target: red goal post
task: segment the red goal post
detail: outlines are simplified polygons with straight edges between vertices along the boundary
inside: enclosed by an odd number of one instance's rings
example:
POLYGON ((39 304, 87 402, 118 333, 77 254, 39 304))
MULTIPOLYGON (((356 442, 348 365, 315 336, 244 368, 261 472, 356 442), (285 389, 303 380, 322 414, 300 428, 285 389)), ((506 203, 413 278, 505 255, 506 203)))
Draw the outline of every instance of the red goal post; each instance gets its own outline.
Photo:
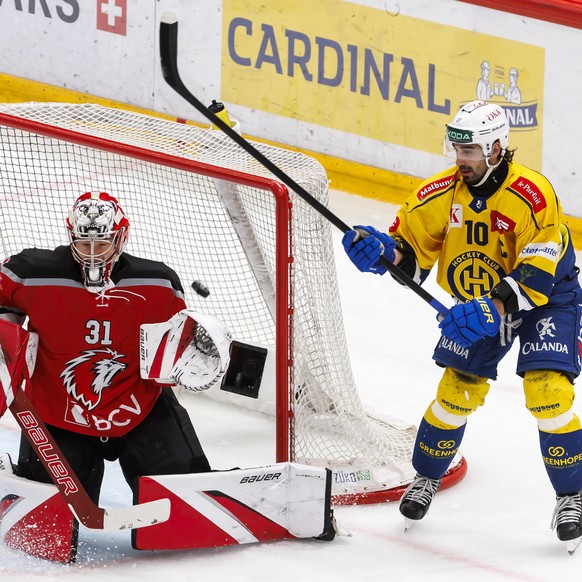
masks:
MULTIPOLYGON (((416 428, 397 419, 369 415, 361 404, 352 375, 343 326, 330 224, 221 132, 94 104, 25 103, 0 105, 0 144, 3 160, 0 190, 0 251, 5 257, 31 246, 54 246, 67 243, 63 222, 73 200, 82 192, 101 189, 119 197, 133 223, 128 252, 164 262, 176 270, 184 284, 188 306, 216 315, 229 326, 241 351, 233 378, 209 391, 215 396, 255 410, 276 414, 276 462, 294 461, 329 467, 334 473, 333 497, 336 503, 363 503, 397 499, 414 474, 410 463, 416 428), (195 280, 210 288, 210 294, 203 298, 189 286, 195 280)), ((326 172, 316 160, 299 153, 255 142, 254 146, 324 205, 329 201, 326 172)), ((464 477, 467 463, 460 457, 444 479, 443 488, 454 484, 464 477)))

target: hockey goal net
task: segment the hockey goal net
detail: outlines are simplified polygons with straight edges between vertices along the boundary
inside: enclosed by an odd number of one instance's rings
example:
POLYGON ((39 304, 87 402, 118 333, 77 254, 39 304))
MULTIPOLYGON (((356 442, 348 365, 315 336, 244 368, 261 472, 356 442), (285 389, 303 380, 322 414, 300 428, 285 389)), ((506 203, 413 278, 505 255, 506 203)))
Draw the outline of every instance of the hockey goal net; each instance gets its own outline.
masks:
MULTIPOLYGON (((128 252, 164 262, 176 270, 183 282, 189 307, 220 317, 233 332, 237 347, 224 383, 210 390, 255 409, 272 410, 276 417, 276 462, 293 461, 324 466, 334 471, 333 494, 336 502, 365 502, 396 499, 414 474, 410 462, 416 429, 411 425, 370 415, 362 407, 352 375, 343 327, 330 224, 306 203, 271 176, 259 163, 221 132, 95 104, 25 103, 0 105, 2 164, 0 168, 0 252, 5 257, 31 246, 53 247, 67 242, 63 221, 75 197, 86 191, 106 191, 118 197, 133 223, 128 252)), ((258 143, 254 146, 323 204, 327 204, 327 176, 319 162, 302 154, 258 143)), ((445 485, 462 478, 464 464, 462 460, 445 480, 445 485)))

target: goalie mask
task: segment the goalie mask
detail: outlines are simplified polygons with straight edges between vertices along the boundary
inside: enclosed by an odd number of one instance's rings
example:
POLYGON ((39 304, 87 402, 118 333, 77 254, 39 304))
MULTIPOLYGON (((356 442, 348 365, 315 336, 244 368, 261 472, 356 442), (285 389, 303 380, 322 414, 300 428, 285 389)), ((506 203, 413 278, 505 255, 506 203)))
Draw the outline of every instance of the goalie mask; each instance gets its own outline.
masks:
POLYGON ((107 193, 103 192, 87 192, 78 198, 72 208, 66 223, 70 241, 71 250, 74 258, 81 265, 84 284, 89 291, 98 292, 104 289, 110 282, 110 275, 112 267, 123 251, 127 241, 129 228, 129 222, 116 199, 107 193))

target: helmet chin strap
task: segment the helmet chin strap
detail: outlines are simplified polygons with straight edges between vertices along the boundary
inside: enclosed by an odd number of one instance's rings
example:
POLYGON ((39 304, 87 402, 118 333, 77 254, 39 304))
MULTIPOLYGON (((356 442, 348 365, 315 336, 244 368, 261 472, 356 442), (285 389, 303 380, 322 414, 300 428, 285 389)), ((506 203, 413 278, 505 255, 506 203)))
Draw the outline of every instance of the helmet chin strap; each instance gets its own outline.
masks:
POLYGON ((481 180, 477 183, 471 186, 478 187, 483 185, 490 176, 493 171, 499 166, 503 159, 504 151, 502 150, 499 157, 499 161, 495 165, 491 165, 488 157, 485 158, 485 162, 488 168, 485 173, 481 180))

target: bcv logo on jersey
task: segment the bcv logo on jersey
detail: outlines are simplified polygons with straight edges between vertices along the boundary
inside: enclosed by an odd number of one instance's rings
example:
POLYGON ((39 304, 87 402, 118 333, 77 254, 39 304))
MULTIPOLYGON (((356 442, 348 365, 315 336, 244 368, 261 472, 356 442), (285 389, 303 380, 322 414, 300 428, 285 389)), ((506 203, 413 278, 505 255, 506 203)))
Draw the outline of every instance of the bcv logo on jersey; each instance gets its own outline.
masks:
POLYGON ((91 414, 77 402, 68 399, 65 417, 65 421, 74 424, 87 427, 93 425, 97 430, 105 432, 112 430, 113 427, 121 427, 126 426, 131 423, 132 418, 138 417, 142 411, 140 404, 134 394, 129 395, 130 402, 121 404, 116 408, 110 410, 107 416, 98 416, 91 414))
POLYGON ((67 393, 89 410, 93 409, 100 404, 103 390, 110 386, 115 375, 127 368, 127 364, 120 360, 125 357, 108 348, 100 350, 84 350, 81 355, 69 361, 60 376, 63 380, 67 393))
POLYGON ((67 366, 60 376, 68 393, 72 398, 68 402, 64 421, 82 426, 94 426, 97 430, 106 432, 115 427, 127 426, 133 418, 137 417, 143 412, 139 402, 134 394, 130 394, 129 398, 115 408, 108 409, 105 414, 99 415, 90 413, 101 404, 103 392, 110 387, 115 376, 127 368, 127 364, 121 360, 126 357, 109 348, 105 349, 84 350, 81 355, 67 362, 67 366))

